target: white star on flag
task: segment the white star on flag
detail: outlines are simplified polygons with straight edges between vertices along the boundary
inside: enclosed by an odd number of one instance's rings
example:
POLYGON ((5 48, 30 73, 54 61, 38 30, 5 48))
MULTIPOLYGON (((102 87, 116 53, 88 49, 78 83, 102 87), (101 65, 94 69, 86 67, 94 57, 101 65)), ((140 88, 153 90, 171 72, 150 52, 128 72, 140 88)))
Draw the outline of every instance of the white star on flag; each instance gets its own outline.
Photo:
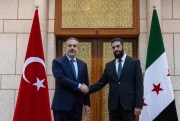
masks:
POLYGON ((38 86, 37 87, 37 92, 41 87, 44 88, 46 87, 44 86, 43 83, 45 79, 41 80, 40 81, 37 77, 37 82, 32 85, 38 86))

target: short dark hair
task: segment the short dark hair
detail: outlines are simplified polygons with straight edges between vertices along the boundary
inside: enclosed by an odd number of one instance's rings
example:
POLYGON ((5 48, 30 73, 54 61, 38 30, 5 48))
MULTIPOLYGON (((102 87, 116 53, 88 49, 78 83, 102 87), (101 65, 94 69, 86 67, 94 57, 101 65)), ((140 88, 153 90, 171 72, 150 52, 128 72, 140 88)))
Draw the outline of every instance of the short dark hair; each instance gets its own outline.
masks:
POLYGON ((115 38, 111 40, 111 46, 112 44, 112 43, 116 42, 120 42, 123 46, 123 40, 120 38, 115 38))

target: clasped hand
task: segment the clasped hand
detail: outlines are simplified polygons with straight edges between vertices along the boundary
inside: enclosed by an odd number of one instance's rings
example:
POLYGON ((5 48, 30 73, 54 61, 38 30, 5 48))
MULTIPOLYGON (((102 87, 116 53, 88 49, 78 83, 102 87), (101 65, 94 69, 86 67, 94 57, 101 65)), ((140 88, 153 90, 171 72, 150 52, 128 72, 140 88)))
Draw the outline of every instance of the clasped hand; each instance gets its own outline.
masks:
POLYGON ((90 91, 89 90, 88 86, 83 83, 82 85, 81 83, 80 91, 85 94, 86 94, 90 91))

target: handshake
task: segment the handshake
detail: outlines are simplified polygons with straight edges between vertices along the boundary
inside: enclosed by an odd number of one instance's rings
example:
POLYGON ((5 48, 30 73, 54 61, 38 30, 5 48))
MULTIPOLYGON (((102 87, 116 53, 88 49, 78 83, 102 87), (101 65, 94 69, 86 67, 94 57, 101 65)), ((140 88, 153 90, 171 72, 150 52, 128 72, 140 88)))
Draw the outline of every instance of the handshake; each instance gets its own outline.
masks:
POLYGON ((88 86, 83 83, 82 85, 81 83, 80 90, 81 92, 85 94, 86 94, 90 91, 89 90, 88 86))

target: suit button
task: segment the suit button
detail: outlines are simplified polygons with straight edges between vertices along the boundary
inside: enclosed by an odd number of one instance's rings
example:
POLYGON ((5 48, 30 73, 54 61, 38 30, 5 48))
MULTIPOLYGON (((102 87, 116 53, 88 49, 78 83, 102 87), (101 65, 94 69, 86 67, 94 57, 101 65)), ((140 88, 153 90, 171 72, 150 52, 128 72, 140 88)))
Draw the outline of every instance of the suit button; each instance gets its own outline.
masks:
POLYGON ((117 83, 120 84, 120 82, 117 83))

